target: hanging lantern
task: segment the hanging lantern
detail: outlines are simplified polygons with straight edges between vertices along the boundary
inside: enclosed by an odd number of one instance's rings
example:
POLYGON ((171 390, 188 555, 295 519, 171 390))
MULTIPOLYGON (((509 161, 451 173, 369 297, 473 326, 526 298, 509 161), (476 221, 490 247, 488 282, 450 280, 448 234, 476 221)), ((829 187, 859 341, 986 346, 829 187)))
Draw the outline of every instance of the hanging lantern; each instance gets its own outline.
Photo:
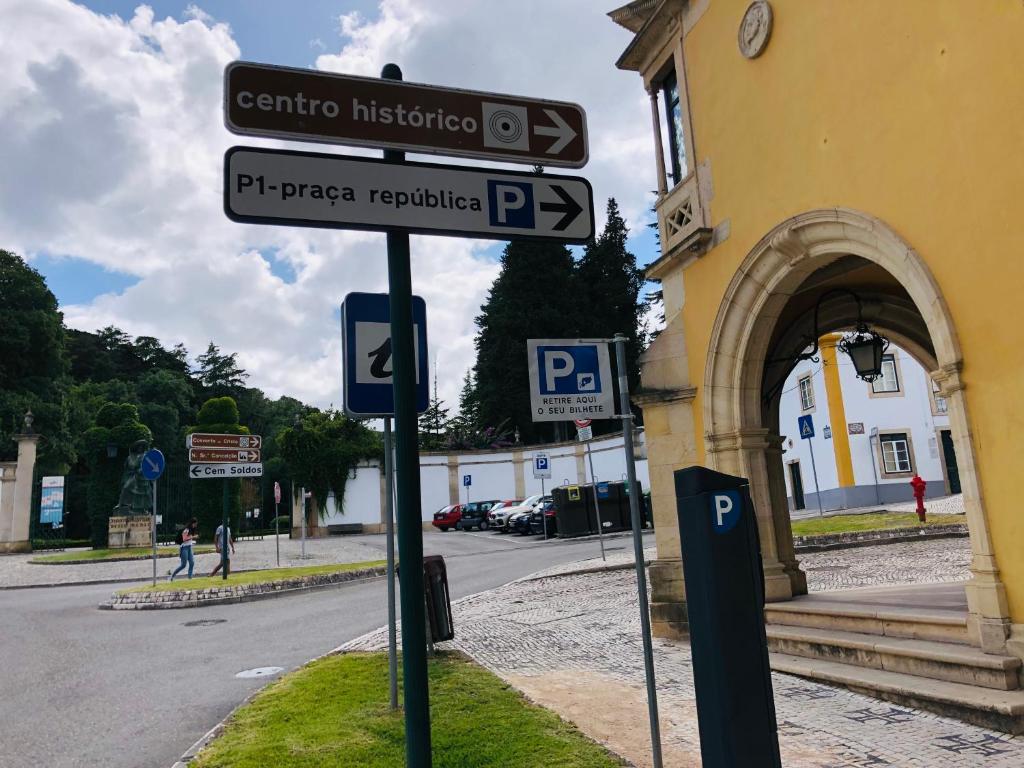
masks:
POLYGON ((869 383, 881 377, 882 373, 882 361, 883 355, 889 344, 888 340, 861 323, 854 334, 845 337, 836 345, 839 349, 847 354, 853 362, 857 377, 869 383))

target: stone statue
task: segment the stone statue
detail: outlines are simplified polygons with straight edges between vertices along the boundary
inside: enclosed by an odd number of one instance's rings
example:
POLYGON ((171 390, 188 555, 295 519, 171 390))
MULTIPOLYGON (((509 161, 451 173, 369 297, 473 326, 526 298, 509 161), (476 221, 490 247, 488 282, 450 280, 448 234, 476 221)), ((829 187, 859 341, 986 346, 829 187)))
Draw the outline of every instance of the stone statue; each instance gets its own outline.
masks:
POLYGON ((141 469, 143 456, 149 448, 149 443, 145 440, 139 440, 131 445, 122 476, 119 501, 113 514, 123 516, 148 514, 152 508, 151 483, 142 476, 141 469))

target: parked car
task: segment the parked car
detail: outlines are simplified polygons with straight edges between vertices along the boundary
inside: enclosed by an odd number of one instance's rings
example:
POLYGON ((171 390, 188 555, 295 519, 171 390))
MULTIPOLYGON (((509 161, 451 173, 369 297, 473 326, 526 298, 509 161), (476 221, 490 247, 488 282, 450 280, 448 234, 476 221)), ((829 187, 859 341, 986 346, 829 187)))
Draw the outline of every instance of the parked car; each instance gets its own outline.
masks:
POLYGON ((556 511, 553 499, 548 498, 548 500, 542 502, 536 506, 530 517, 530 531, 534 534, 541 535, 546 534, 549 538, 557 534, 557 524, 556 511))
POLYGON ((469 530, 475 527, 485 531, 489 526, 487 514, 492 507, 500 501, 496 499, 482 501, 470 502, 462 505, 461 518, 456 527, 461 530, 469 530))
POLYGON ((523 535, 529 535, 531 532, 531 518, 537 507, 543 505, 544 502, 552 497, 541 497, 534 505, 522 512, 512 515, 509 520, 509 529, 523 535))
POLYGON ((507 532, 509 517, 520 512, 528 511, 532 511, 533 507, 539 502, 542 497, 538 494, 516 502, 514 505, 504 506, 497 510, 492 509, 489 517, 491 525, 501 532, 507 532))
POLYGON ((498 521, 507 519, 508 510, 518 507, 522 503, 522 499, 512 499, 508 500, 504 500, 495 505, 489 510, 487 515, 489 526, 492 529, 499 527, 498 521))
POLYGON ((432 525, 438 528, 443 532, 447 532, 450 528, 454 528, 458 527, 461 517, 461 509, 462 505, 458 504, 446 506, 434 513, 432 525))

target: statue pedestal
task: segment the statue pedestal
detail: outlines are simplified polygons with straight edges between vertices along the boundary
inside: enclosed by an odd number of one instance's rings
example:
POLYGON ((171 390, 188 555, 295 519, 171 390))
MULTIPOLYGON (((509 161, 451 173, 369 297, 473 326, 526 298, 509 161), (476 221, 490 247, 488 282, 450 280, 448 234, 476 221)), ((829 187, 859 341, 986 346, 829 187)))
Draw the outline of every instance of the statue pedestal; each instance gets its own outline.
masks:
POLYGON ((127 547, 128 529, 128 524, 129 518, 125 516, 113 516, 109 519, 108 528, 108 547, 112 549, 123 548, 127 547))
POLYGON ((152 527, 153 519, 151 515, 134 515, 127 518, 128 525, 127 536, 127 547, 150 547, 152 544, 152 527))

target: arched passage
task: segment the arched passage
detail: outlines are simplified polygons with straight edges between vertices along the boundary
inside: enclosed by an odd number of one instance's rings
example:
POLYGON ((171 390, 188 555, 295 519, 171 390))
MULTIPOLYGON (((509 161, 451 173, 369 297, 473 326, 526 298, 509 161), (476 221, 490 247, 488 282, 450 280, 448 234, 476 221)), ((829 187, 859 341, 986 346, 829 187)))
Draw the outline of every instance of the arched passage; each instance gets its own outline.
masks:
MULTIPOLYGON (((806 581, 794 556, 783 472, 775 382, 784 381, 793 364, 783 361, 801 349, 813 335, 813 311, 819 297, 835 286, 852 287, 862 298, 865 320, 904 347, 926 367, 947 401, 956 451, 963 468, 961 479, 972 553, 972 578, 967 587, 970 636, 982 649, 1003 652, 1009 628, 1008 608, 992 549, 979 481, 960 372, 963 360, 951 316, 936 283, 922 258, 880 220, 854 210, 831 208, 802 213, 776 226, 749 252, 726 290, 711 336, 703 392, 703 410, 707 464, 717 470, 748 477, 759 521, 768 600, 784 600, 806 592, 806 581)), ((821 304, 819 333, 851 329, 857 317, 853 299, 838 293, 821 304)))

